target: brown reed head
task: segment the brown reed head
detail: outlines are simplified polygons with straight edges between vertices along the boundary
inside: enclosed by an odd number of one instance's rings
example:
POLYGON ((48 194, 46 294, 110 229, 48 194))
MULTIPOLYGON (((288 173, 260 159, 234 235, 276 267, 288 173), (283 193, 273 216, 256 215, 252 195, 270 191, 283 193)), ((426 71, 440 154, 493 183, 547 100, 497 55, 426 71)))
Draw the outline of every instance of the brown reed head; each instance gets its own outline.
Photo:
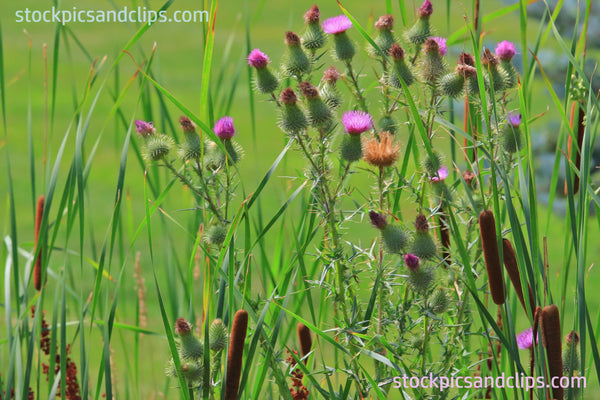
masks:
POLYGON ((35 225, 35 248, 39 250, 37 250, 37 258, 35 263, 33 272, 34 286, 37 291, 40 291, 42 286, 42 273, 41 269, 42 265, 42 256, 41 245, 38 245, 40 235, 41 223, 42 223, 45 198, 42 194, 38 199, 37 203, 35 225))
POLYGON ((497 239, 494 215, 491 210, 481 211, 479 217, 479 221, 481 241, 483 250, 486 268, 488 275, 488 283, 492 298, 495 304, 500 305, 504 303, 506 294, 502 274, 500 263, 497 239))
POLYGON ((520 302, 525 311, 533 313, 535 309, 535 303, 533 298, 533 294, 530 287, 528 287, 529 291, 530 304, 528 309, 525 304, 525 301, 520 278, 520 273, 519 271, 515 252, 512 245, 508 239, 503 239, 503 259, 505 268, 514 287, 520 302))
POLYGON ((226 384, 224 398, 226 400, 236 400, 238 395, 240 375, 241 376, 244 345, 246 336, 248 323, 248 312, 244 310, 240 310, 235 313, 232 325, 232 329, 229 346, 228 353, 226 377, 226 384))
MULTIPOLYGON (((543 308, 542 313, 542 334, 543 344, 546 348, 546 352, 548 361, 548 368, 551 379, 555 377, 559 378, 563 376, 562 345, 562 339, 559 312, 557 305, 550 305, 543 308)), ((562 388, 552 388, 553 397, 558 400, 563 400, 564 396, 564 392, 562 388)))
POLYGON ((304 358, 305 365, 307 361, 305 358, 310 351, 312 346, 312 339, 310 329, 302 323, 297 323, 297 333, 300 345, 302 357, 304 358))

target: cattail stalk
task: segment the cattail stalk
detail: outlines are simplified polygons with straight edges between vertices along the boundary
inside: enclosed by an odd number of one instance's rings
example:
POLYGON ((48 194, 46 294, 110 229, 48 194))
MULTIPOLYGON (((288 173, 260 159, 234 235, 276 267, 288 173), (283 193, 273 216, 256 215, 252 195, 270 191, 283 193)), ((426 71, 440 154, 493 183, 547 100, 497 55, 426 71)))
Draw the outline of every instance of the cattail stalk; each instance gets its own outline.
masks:
MULTIPOLYGON (((571 113, 571 127, 574 128, 575 110, 578 104, 579 106, 578 118, 577 125, 577 149, 575 149, 576 154, 575 157, 575 166, 578 171, 580 171, 581 163, 581 150, 583 143, 583 138, 585 131, 585 126, 584 122, 585 118, 585 110, 582 103, 573 103, 571 113)), ((580 176, 576 173, 574 174, 573 189, 573 194, 576 194, 578 192, 580 184, 580 176)), ((568 151, 569 159, 571 159, 572 149, 572 138, 573 137, 569 136, 568 141, 568 151)), ((565 195, 569 194, 568 193, 567 183, 565 181, 565 195)))
MULTIPOLYGON (((559 311, 557 305, 548 305, 542 311, 542 334, 543 344, 546 348, 549 369, 550 379, 556 377, 560 378, 563 374, 562 349, 562 338, 560 324, 559 311)), ((561 387, 552 388, 553 398, 557 400, 563 400, 564 396, 564 392, 561 387)))
MULTIPOLYGON (((528 310, 526 306, 522 288, 518 266, 515 253, 512 245, 508 239, 503 239, 503 257, 504 265, 511 281, 515 289, 517 296, 525 311, 528 312, 528 310)), ((530 305, 529 310, 533 315, 535 308, 535 302, 533 298, 533 293, 529 284, 528 285, 530 305)))
POLYGON ((43 213, 45 198, 42 194, 38 199, 37 203, 35 225, 35 249, 37 249, 37 253, 36 260, 33 273, 34 286, 37 291, 40 291, 42 286, 42 270, 41 272, 42 264, 42 246, 38 245, 41 226, 42 221, 43 217, 43 213))
POLYGON ((241 376, 244 345, 246 336, 248 323, 248 313, 244 310, 238 310, 235 315, 233 321, 229 347, 226 375, 226 384, 224 398, 226 400, 236 400, 238 395, 240 375, 241 376))
POLYGON ((302 323, 297 323, 297 333, 300 345, 301 350, 302 358, 304 358, 305 365, 307 361, 306 356, 310 353, 312 345, 312 339, 310 329, 302 323))
MULTIPOLYGON (((539 326, 541 319, 542 309, 540 306, 536 306, 534 314, 532 332, 533 338, 532 345, 530 349, 530 376, 534 376, 535 362, 535 350, 537 343, 538 334, 539 326)), ((533 392, 535 391, 530 391, 530 400, 533 400, 533 392)))
POLYGON ((450 263, 450 251, 449 253, 450 245, 450 234, 447 223, 446 218, 444 214, 444 210, 440 207, 439 219, 440 231, 440 238, 442 245, 442 254, 443 258, 446 263, 450 263))
POLYGON ((491 210, 481 211, 479 218, 480 233, 486 268, 488 275, 488 283, 492 298, 495 304, 500 305, 504 303, 505 299, 505 290, 500 263, 495 223, 493 212, 491 210))

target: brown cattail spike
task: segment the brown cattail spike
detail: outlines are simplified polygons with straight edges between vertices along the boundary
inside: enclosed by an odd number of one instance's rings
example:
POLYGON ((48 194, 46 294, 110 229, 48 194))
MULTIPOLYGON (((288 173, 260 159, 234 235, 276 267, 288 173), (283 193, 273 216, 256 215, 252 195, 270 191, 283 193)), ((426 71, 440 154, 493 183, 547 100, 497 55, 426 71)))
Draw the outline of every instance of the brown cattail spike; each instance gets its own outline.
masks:
POLYGON ((226 384, 224 398, 226 400, 236 400, 238 395, 240 375, 241 376, 244 345, 246 336, 248 323, 248 313, 244 310, 238 310, 235 315, 233 321, 228 354, 226 377, 226 384))
POLYGON ((488 283, 492 298, 495 304, 500 305, 504 303, 505 299, 505 290, 500 263, 497 239, 494 215, 492 211, 488 210, 480 212, 479 221, 481 241, 483 250, 486 268, 488 275, 488 283))
MULTIPOLYGON (((562 350, 562 340, 560 324, 559 311, 556 305, 545 306, 542 312, 542 336, 544 345, 546 348, 550 378, 558 377, 559 380, 563 373, 562 350)), ((563 388, 555 387, 552 390, 553 397, 558 400, 563 400, 564 396, 563 388)))
POLYGON ((302 357, 304 358, 304 362, 306 365, 306 357, 310 352, 312 345, 312 339, 310 329, 302 323, 297 323, 297 333, 300 345, 302 357))
POLYGON ((43 215, 44 206, 45 198, 42 194, 38 199, 37 203, 35 225, 35 247, 37 250, 36 261, 34 267, 33 276, 34 282, 34 286, 37 291, 40 291, 42 286, 42 253, 41 248, 42 246, 38 244, 40 241, 40 232, 43 215))
POLYGON ((504 265, 511 281, 515 289, 517 296, 525 311, 533 313, 535 309, 535 304, 532 296, 533 294, 529 286, 530 305, 529 309, 526 307, 520 277, 518 266, 515 253, 513 247, 508 239, 503 239, 503 257, 504 265))

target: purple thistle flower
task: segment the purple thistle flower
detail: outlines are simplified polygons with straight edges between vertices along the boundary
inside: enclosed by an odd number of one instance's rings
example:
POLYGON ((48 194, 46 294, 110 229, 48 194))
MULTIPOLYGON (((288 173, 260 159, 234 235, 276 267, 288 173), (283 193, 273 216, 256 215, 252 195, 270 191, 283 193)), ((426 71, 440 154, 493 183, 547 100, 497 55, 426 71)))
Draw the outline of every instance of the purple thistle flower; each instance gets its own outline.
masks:
POLYGON ((436 173, 436 175, 430 177, 430 181, 433 183, 438 183, 445 180, 449 175, 449 171, 447 167, 446 166, 442 166, 436 173))
POLYGON ((522 120, 522 115, 519 113, 512 113, 512 112, 507 114, 507 123, 508 123, 514 127, 518 127, 521 124, 522 120))
POLYGON ((387 223, 385 215, 381 214, 378 213, 374 211, 370 211, 369 214, 370 219, 373 226, 378 229, 382 229, 386 227, 387 223))
POLYGON ((149 136, 155 133, 157 131, 154 127, 152 122, 147 122, 140 120, 136 120, 135 123, 137 133, 141 135, 143 137, 149 136))
POLYGON ((264 68, 270 61, 269 57, 264 53, 257 48, 258 49, 253 49, 250 53, 247 59, 248 59, 248 65, 258 69, 264 68))
POLYGON ((413 254, 406 254, 404 258, 405 262, 405 264, 411 271, 415 271, 419 268, 420 258, 413 254))
POLYGON ((440 56, 445 56, 447 53, 447 39, 442 37, 434 37, 430 38, 432 39, 437 43, 439 48, 439 52, 440 56))
POLYGON ((323 29, 326 33, 331 34, 339 34, 344 32, 352 27, 352 23, 349 18, 345 15, 341 15, 333 17, 327 19, 322 23, 323 29))
POLYGON ((432 15, 433 11, 433 6, 430 0, 425 0, 419 8, 417 12, 418 12, 418 16, 421 18, 427 18, 432 15))
POLYGON ((358 135, 368 130, 373 126, 372 119, 371 115, 365 112, 359 111, 348 111, 343 114, 342 120, 345 130, 349 134, 354 135, 358 135))
POLYGON ((215 124, 213 129, 216 135, 221 139, 231 139, 235 134, 235 129, 233 123, 233 117, 225 116, 218 120, 215 124))
MULTIPOLYGON (((532 347, 534 338, 533 337, 533 332, 531 327, 527 329, 516 335, 516 339, 519 349, 528 349, 532 347)), ((537 340, 536 338, 536 342, 537 344, 537 340)))
POLYGON ((513 58, 516 53, 515 49, 514 44, 508 41, 503 41, 497 44, 495 51, 497 56, 503 61, 509 61, 513 58))

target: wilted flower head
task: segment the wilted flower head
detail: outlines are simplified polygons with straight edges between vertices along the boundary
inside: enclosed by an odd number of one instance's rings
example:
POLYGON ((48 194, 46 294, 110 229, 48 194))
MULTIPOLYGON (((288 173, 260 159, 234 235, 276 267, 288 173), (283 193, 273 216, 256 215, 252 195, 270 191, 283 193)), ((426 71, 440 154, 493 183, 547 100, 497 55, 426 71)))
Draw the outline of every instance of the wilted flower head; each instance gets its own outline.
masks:
POLYGON ((285 44, 289 46, 298 46, 301 44, 301 40, 299 36, 295 33, 291 31, 287 31, 285 35, 285 44))
POLYGON ((488 49, 485 49, 483 53, 482 62, 482 63, 487 66, 489 65, 493 66, 497 65, 498 61, 497 57, 488 49))
POLYGON ((337 69, 333 66, 331 66, 324 71, 322 80, 328 83, 334 83, 338 80, 340 79, 341 75, 337 69))
POLYGON ((297 96, 292 88, 288 87, 289 88, 284 89, 280 95, 280 100, 283 104, 290 105, 296 104, 297 100, 297 96))
POLYGON ((176 320, 175 327, 175 331, 177 335, 182 336, 186 335, 191 333, 192 328, 190 323, 185 319, 185 318, 181 317, 176 320))
POLYGON ((449 173, 447 166, 443 166, 436 172, 435 176, 430 176, 430 181, 433 183, 437 183, 443 181, 448 177, 449 173))
POLYGON ((404 59, 405 53, 402 47, 396 43, 395 43, 393 44, 392 44, 389 50, 389 54, 394 60, 398 60, 399 61, 404 59))
POLYGON ((476 63, 474 58, 470 53, 462 52, 459 56, 459 64, 464 64, 473 67, 475 67, 476 63))
POLYGON ((405 264, 410 270, 415 271, 419 268, 420 258, 413 254, 406 254, 404 258, 405 262, 405 264))
POLYGON ((394 21, 394 17, 391 15, 384 15, 379 17, 379 18, 375 23, 375 28, 379 29, 380 30, 391 30, 393 27, 394 21))
POLYGON ((386 225, 387 227, 387 223, 385 215, 378 213, 374 211, 370 211, 369 214, 370 219, 373 226, 378 229, 383 229, 386 225))
POLYGON ((466 64, 459 64, 456 68, 456 73, 465 78, 475 77, 477 74, 477 70, 476 68, 466 64))
POLYGON ((415 227, 418 232, 426 233, 429 229, 429 225, 427 221, 427 217, 423 214, 419 214, 416 218, 415 223, 415 227))
POLYGON ((143 137, 149 136, 155 133, 156 131, 155 127, 154 127, 152 122, 147 122, 140 120, 136 120, 135 123, 136 130, 138 134, 139 134, 143 137))
POLYGON ((308 99, 314 99, 320 96, 317 88, 312 84, 306 81, 304 82, 299 83, 299 88, 303 96, 307 98, 308 99))
POLYGON ((419 8, 418 10, 418 14, 419 18, 427 18, 432 15, 433 11, 433 6, 431 1, 429 0, 425 0, 419 8))
POLYGON ((509 61, 513 58, 516 53, 515 49, 514 44, 508 41, 503 41, 499 43, 498 44, 495 50, 495 51, 498 57, 503 61, 509 61))
POLYGON ((319 21, 320 15, 320 11, 317 5, 315 4, 304 14, 304 18, 306 23, 318 23, 319 21))
POLYGON ((438 49, 440 56, 445 56, 447 53, 447 39, 442 37, 432 37, 431 39, 435 41, 438 45, 438 49))
POLYGON ((365 112, 359 111, 348 111, 343 114, 342 122, 347 133, 353 135, 357 135, 362 133, 370 129, 373 125, 372 119, 371 115, 365 112))
POLYGON ((259 49, 253 49, 250 53, 247 59, 248 59, 248 65, 258 69, 266 67, 266 66, 270 61, 268 56, 259 49))
POLYGON ((369 164, 380 167, 389 167, 397 160, 399 149, 399 145, 394 144, 392 135, 388 132, 383 132, 379 134, 380 140, 374 137, 373 137, 365 143, 364 150, 364 158, 369 164))
POLYGON ((184 132, 195 132, 195 128, 196 128, 195 124, 186 116, 182 116, 179 118, 179 122, 181 127, 184 132))
POLYGON ((224 116, 216 122, 213 129, 216 135, 221 139, 230 139, 236 134, 235 129, 233 123, 233 118, 228 116, 224 116))
POLYGON ((507 123, 513 126, 514 127, 518 127, 521 123, 522 119, 522 115, 519 113, 508 113, 507 118, 507 123))
MULTIPOLYGON (((516 339, 519 349, 528 349, 532 347, 534 338, 533 337, 533 332, 532 328, 529 328, 525 330, 518 334, 517 333, 516 339)), ((536 342, 537 344, 537 340, 536 338, 536 342)))
POLYGON ((341 15, 329 18, 323 22, 322 26, 324 31, 329 34, 339 34, 344 32, 352 27, 352 23, 349 18, 345 15, 341 15))
POLYGON ((471 171, 470 170, 466 170, 462 175, 465 182, 469 187, 473 187, 473 182, 475 182, 476 175, 471 171))

